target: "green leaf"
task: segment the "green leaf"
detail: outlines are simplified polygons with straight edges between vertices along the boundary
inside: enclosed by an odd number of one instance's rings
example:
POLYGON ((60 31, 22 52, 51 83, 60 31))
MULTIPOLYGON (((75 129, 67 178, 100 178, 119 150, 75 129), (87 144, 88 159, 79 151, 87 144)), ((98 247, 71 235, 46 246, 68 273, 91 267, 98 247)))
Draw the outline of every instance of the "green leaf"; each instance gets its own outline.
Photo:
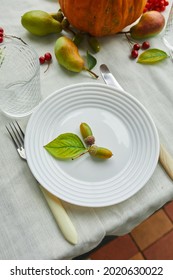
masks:
POLYGON ((97 62, 96 58, 89 53, 89 51, 87 51, 87 62, 88 68, 89 70, 93 69, 97 62))
POLYGON ((50 154, 56 158, 61 159, 72 159, 77 157, 83 154, 84 153, 88 152, 88 151, 81 140, 76 134, 70 133, 66 133, 59 135, 59 136, 44 146, 44 147, 50 154))
POLYGON ((138 63, 147 64, 153 64, 162 60, 166 59, 168 56, 169 55, 165 52, 159 49, 150 49, 148 50, 143 52, 139 57, 137 61, 138 63))

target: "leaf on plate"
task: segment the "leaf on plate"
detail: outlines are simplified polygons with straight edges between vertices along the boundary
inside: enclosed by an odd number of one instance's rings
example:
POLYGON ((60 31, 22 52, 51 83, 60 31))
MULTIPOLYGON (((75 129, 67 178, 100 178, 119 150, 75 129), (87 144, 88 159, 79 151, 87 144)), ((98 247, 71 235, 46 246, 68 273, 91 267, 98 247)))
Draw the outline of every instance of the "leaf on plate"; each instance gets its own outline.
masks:
POLYGON ((146 51, 145 51, 141 54, 140 55, 137 61, 138 63, 147 64, 152 64, 158 62, 167 58, 168 56, 169 55, 165 52, 159 49, 150 49, 146 51))
POLYGON ((88 69, 90 70, 94 68, 94 67, 97 63, 97 62, 96 58, 89 53, 89 51, 87 51, 87 61, 88 69))
POLYGON ((75 134, 71 133, 66 133, 59 135, 59 136, 44 146, 44 147, 50 154, 56 158, 63 159, 72 159, 77 157, 83 154, 84 153, 88 152, 88 150, 84 145, 80 138, 75 134))

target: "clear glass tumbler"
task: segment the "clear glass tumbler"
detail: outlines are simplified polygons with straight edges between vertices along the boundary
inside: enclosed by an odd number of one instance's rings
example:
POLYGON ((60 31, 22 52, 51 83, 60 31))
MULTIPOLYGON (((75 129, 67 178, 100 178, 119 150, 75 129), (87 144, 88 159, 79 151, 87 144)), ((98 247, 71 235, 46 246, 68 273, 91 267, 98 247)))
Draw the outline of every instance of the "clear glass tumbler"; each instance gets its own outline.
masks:
POLYGON ((40 83, 40 69, 39 58, 37 54, 31 47, 26 44, 11 41, 0 44, 0 108, 3 113, 8 116, 12 118, 17 118, 24 117, 30 115, 41 100, 40 83))
POLYGON ((169 15, 166 26, 164 32, 162 39, 164 43, 170 51, 171 58, 173 59, 173 3, 170 9, 169 15))

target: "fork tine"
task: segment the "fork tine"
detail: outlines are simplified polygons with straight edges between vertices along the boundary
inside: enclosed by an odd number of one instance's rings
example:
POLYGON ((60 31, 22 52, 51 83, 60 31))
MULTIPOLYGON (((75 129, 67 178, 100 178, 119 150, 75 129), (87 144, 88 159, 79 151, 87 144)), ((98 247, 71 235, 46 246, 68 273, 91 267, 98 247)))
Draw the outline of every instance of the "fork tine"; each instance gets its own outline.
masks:
POLYGON ((17 142, 16 143, 16 139, 15 139, 10 131, 6 125, 6 128, 9 134, 10 135, 13 142, 16 148, 19 148, 19 146, 17 142))
POLYGON ((15 130, 19 141, 19 145, 23 145, 24 143, 24 134, 17 121, 14 122, 16 123, 12 123, 13 126, 15 130))
POLYGON ((24 146, 24 133, 20 127, 20 126, 16 120, 15 122, 9 123, 9 128, 7 125, 6 128, 7 130, 17 150, 17 151, 22 159, 26 160, 26 158, 24 146))
POLYGON ((17 129, 14 123, 9 123, 9 127, 10 126, 12 131, 14 135, 12 136, 15 136, 15 139, 19 147, 20 147, 23 141, 21 139, 20 134, 19 134, 17 129))
POLYGON ((24 146, 24 134, 22 130, 17 121, 14 123, 15 122, 9 123, 9 125, 11 129, 11 132, 10 130, 6 125, 6 128, 8 131, 12 139, 15 144, 16 147, 19 148, 23 146, 24 146))
POLYGON ((16 120, 16 123, 20 131, 23 138, 23 141, 25 136, 25 135, 18 122, 16 120))

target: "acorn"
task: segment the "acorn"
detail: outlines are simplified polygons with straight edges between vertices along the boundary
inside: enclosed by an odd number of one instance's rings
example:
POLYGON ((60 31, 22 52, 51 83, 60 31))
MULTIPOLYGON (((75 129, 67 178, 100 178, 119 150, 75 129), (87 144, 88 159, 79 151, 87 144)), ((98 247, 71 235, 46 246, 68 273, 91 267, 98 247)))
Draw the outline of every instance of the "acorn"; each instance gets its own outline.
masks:
POLYGON ((95 145, 92 145, 89 149, 88 151, 91 156, 102 159, 106 159, 111 158, 113 154, 112 153, 109 149, 103 147, 99 147, 95 145))
POLYGON ((92 131, 90 127, 87 123, 81 123, 80 127, 80 131, 86 145, 89 146, 93 145, 95 142, 95 137, 93 135, 92 131))
POLYGON ((95 142, 95 137, 92 135, 88 136, 84 139, 84 141, 87 146, 92 146, 95 142))

